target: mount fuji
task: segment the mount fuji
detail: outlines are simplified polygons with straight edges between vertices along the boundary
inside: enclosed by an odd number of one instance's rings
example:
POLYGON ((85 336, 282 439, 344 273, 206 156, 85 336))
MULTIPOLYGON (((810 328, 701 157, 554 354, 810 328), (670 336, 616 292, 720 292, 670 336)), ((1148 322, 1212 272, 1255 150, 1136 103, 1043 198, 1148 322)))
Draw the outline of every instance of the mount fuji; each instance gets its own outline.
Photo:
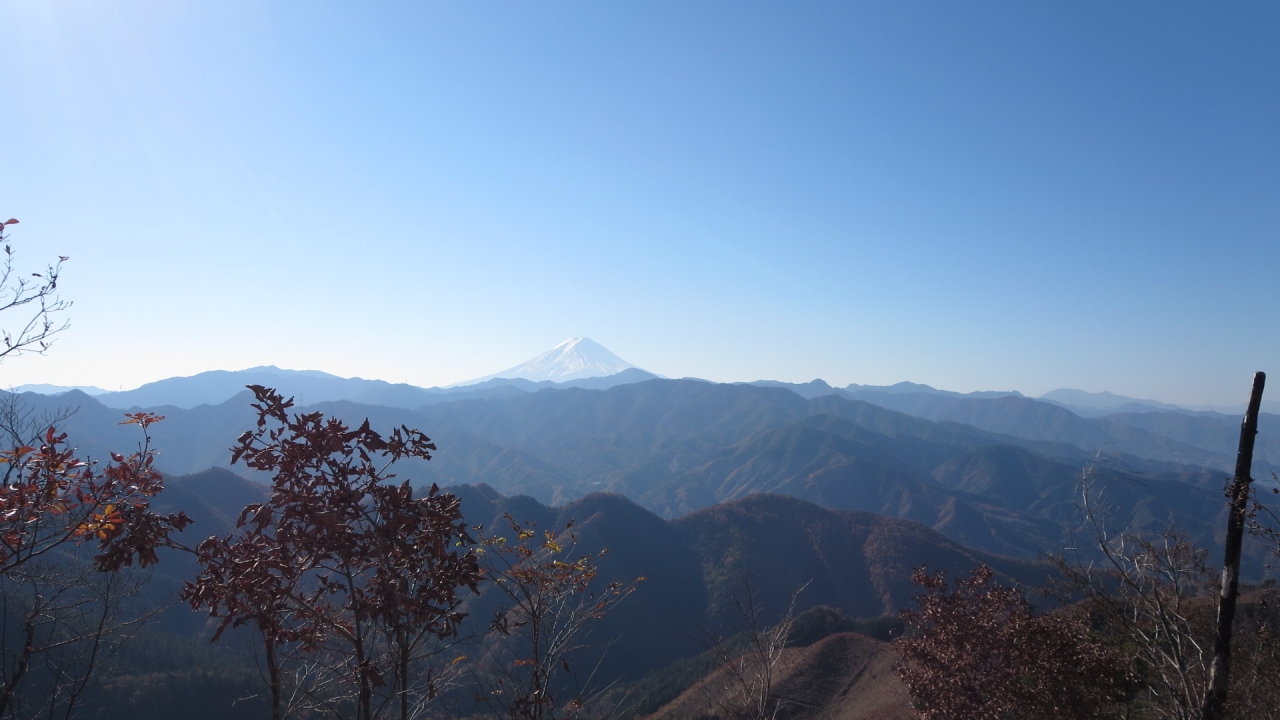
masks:
POLYGON ((559 383, 574 380, 611 376, 629 370, 635 370, 652 375, 629 363, 589 338, 579 337, 565 340, 549 351, 521 364, 493 374, 458 384, 458 386, 466 386, 498 379, 521 379, 536 382, 549 381, 559 383))

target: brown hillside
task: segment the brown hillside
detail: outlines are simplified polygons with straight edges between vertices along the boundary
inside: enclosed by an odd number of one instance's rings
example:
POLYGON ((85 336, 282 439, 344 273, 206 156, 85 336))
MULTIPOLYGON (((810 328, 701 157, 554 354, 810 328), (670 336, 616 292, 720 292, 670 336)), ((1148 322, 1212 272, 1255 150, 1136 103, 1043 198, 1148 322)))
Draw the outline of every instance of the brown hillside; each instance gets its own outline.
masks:
MULTIPOLYGON (((915 720, 919 717, 911 707, 908 693, 892 669, 898 657, 890 645, 856 633, 839 633, 828 637, 810 647, 787 648, 781 662, 780 677, 772 697, 782 702, 777 720, 915 720)), ((716 671, 652 715, 646 720, 699 720, 714 715, 714 701, 726 683, 724 673, 716 671)))

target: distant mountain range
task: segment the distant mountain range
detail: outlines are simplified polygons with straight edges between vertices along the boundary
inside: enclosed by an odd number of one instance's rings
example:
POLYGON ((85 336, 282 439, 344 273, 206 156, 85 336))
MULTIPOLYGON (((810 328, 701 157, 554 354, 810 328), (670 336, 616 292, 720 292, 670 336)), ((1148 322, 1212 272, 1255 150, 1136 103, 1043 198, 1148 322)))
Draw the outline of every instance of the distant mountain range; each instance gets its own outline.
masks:
MULTIPOLYGON (((639 591, 600 622, 595 639, 619 649, 598 657, 600 677, 618 680, 618 690, 642 694, 655 718, 677 720, 699 716, 702 697, 688 686, 711 670, 691 671, 706 631, 729 629, 730 599, 744 580, 754 585, 765 623, 778 619, 794 589, 807 584, 800 605, 824 618, 828 631, 789 651, 781 681, 795 697, 810 698, 815 712, 800 718, 855 717, 910 717, 887 645, 846 630, 872 627, 912 601, 911 570, 921 565, 958 574, 985 562, 1005 581, 1038 586, 1051 573, 1041 555, 1064 551, 1079 528, 1078 482, 1088 467, 1105 487, 1114 526, 1146 532, 1176 527, 1214 553, 1225 511, 1221 488, 1234 463, 1240 418, 1100 393, 1059 390, 1037 399, 1012 391, 961 394, 912 383, 878 386, 772 382, 732 383, 663 379, 629 364, 616 372, 585 338, 517 368, 523 377, 493 377, 450 388, 430 388, 267 367, 162 380, 131 391, 93 396, 78 388, 56 395, 28 392, 18 398, 36 418, 69 407, 77 411, 60 423, 82 455, 100 459, 137 445, 138 428, 119 425, 122 409, 144 407, 167 416, 150 430, 168 486, 157 504, 162 511, 185 510, 198 522, 185 533, 191 543, 230 531, 242 507, 265 496, 264 478, 230 464, 229 446, 255 421, 246 384, 271 385, 296 398, 298 410, 319 411, 381 430, 406 425, 427 431, 439 448, 430 461, 403 462, 395 472, 418 485, 435 483, 459 495, 468 524, 499 527, 504 513, 549 529, 573 519, 584 551, 608 547, 601 580, 646 578, 639 591)), ((153 683, 195 693, 195 676, 166 670, 173 661, 158 653, 105 691, 102 718, 145 717, 131 688, 153 683)), ((1280 465, 1280 415, 1262 414, 1253 473, 1265 485, 1280 465)), ((194 570, 191 558, 172 553, 156 569, 148 597, 169 597, 194 570)), ((179 607, 168 610, 156 627, 171 637, 208 638, 207 618, 179 607)), ((1253 582, 1274 575, 1264 543, 1247 539, 1245 577, 1253 582)), ((230 673, 208 703, 245 697, 245 676, 230 673)), ((492 617, 496 595, 481 593, 466 609, 477 618, 492 617)))
MULTIPOLYGON (((653 379, 601 389, 567 388, 527 392, 504 386, 434 401, 415 408, 333 401, 303 405, 358 423, 368 417, 374 427, 412 426, 428 432, 440 448, 431 462, 405 463, 400 472, 417 482, 450 485, 486 483, 507 495, 526 495, 559 506, 597 490, 622 494, 664 517, 677 518, 713 505, 762 493, 789 495, 832 509, 863 511, 920 522, 959 543, 989 552, 1028 558, 1059 548, 1078 520, 1074 496, 1082 468, 1096 462, 1121 519, 1136 528, 1160 529, 1174 523, 1207 546, 1213 546, 1222 508, 1221 483, 1231 470, 1237 427, 1233 418, 1153 412, 1085 419, 1059 406, 1020 396, 973 397, 907 392, 841 391, 807 398, 785 387, 653 379)), ((159 409, 168 419, 152 428, 160 468, 183 475, 228 463, 230 442, 253 423, 248 391, 221 404, 159 409)), ((70 403, 80 410, 63 424, 82 450, 96 457, 136 444, 136 428, 118 425, 119 412, 78 391, 58 397, 23 395, 32 408, 44 413, 70 403)), ((1260 426, 1254 476, 1266 483, 1280 462, 1280 417, 1266 414, 1260 426)))
POLYGON ((101 388, 90 386, 67 386, 39 383, 16 386, 10 389, 14 392, 20 393, 29 392, 48 395, 59 395, 74 390, 82 392, 89 395, 101 395, 110 392, 101 388))
POLYGON ((84 386, 29 385, 16 387, 14 391, 54 395, 77 391, 95 397, 106 406, 120 409, 171 407, 190 409, 202 405, 217 405, 244 391, 246 385, 257 384, 274 387, 295 398, 299 404, 342 401, 393 407, 414 408, 448 399, 510 395, 548 388, 580 387, 602 389, 625 383, 648 380, 659 376, 630 365, 588 338, 576 338, 564 341, 551 351, 508 371, 447 387, 422 388, 414 385, 356 378, 345 378, 314 370, 297 371, 265 366, 236 371, 210 371, 187 377, 175 377, 149 383, 132 390, 115 392, 84 386))
MULTIPOLYGON (((495 397, 548 389, 582 388, 599 389, 662 377, 632 365, 587 337, 567 339, 549 351, 504 371, 449 386, 426 388, 403 383, 342 377, 315 370, 288 370, 269 365, 237 371, 210 371, 191 376, 159 380, 129 391, 108 391, 97 387, 36 384, 17 386, 12 391, 59 395, 75 390, 97 398, 108 407, 122 408, 170 406, 184 408, 223 403, 252 383, 274 386, 305 404, 345 400, 358 403, 408 408, 465 397, 495 397)), ((1037 398, 1088 418, 1130 413, 1173 412, 1195 415, 1239 414, 1244 407, 1189 407, 1104 393, 1059 388, 1037 398)), ((850 385, 836 388, 819 379, 804 384, 762 380, 750 384, 786 388, 808 398, 831 394, 870 399, 886 395, 932 395, 955 398, 984 399, 1026 396, 1016 391, 983 391, 961 394, 907 381, 888 386, 850 385)), ((1280 411, 1280 404, 1265 400, 1263 409, 1280 411)))
MULTIPOLYGON (((1196 414, 1228 414, 1235 415, 1244 413, 1244 402, 1237 406, 1181 406, 1153 400, 1131 398, 1109 392, 1089 392, 1071 389, 1058 389, 1042 395, 1039 399, 1063 406, 1085 417, 1093 417, 1120 413, 1166 411, 1196 414)), ((1264 405, 1269 409, 1280 409, 1280 405, 1269 401, 1264 405)))

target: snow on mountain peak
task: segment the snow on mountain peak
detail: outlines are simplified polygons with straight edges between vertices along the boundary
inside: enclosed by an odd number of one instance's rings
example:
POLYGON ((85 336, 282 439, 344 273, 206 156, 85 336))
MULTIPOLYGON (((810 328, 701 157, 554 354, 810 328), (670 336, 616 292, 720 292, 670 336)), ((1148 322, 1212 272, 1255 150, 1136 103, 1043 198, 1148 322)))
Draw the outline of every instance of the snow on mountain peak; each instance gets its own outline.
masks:
POLYGON ((548 381, 561 382, 583 378, 598 377, 613 375, 635 366, 622 359, 589 338, 578 337, 565 340, 550 350, 526 362, 503 371, 460 384, 466 385, 498 378, 519 378, 535 381, 548 381))

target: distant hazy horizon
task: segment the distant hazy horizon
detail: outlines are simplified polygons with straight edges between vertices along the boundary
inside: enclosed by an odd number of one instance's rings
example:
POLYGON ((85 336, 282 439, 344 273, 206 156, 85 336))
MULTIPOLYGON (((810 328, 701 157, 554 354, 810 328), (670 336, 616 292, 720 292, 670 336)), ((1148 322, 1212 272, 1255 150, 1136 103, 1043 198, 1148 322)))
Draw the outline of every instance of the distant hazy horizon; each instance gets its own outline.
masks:
MULTIPOLYGON (((961 393, 1017 391, 1028 397, 1037 398, 1056 390, 1069 389, 1092 393, 1112 393, 1135 399, 1163 402, 1194 409, 1232 409, 1243 406, 1247 400, 1247 387, 1241 397, 1234 400, 1226 398, 1221 402, 1183 402, 1160 396, 1141 396, 1118 391, 1107 387, 1093 388, 1071 387, 1060 383, 1054 386, 1051 382, 1042 389, 1030 390, 1018 387, 946 386, 918 378, 901 378, 891 381, 870 382, 853 379, 847 382, 833 381, 823 376, 800 378, 757 377, 715 378, 698 375, 674 373, 660 376, 675 379, 686 378, 728 383, 747 383, 759 381, 778 381, 798 384, 821 380, 836 388, 850 385, 889 386, 904 382, 927 385, 938 390, 961 393)), ((188 377, 207 372, 224 371, 236 372, 264 367, 274 367, 284 370, 303 372, 318 372, 342 378, 351 378, 409 384, 424 388, 457 386, 502 376, 500 372, 450 381, 423 383, 359 373, 346 374, 331 371, 319 366, 286 367, 273 363, 260 363, 241 367, 209 367, 193 371, 162 374, 137 381, 132 385, 120 384, 110 387, 88 383, 57 382, 41 379, 20 383, 9 383, 0 389, 29 385, 44 385, 71 388, 91 388, 106 392, 114 392, 132 390, 150 383, 174 377, 188 377)), ((1266 404, 1270 406, 1279 392, 1272 386, 1272 392, 1266 395, 1266 404)), ((44 378, 38 371, 31 373, 33 377, 44 378)), ((35 361, 37 357, 28 357, 27 362, 35 361)), ((1251 372, 1245 381, 1253 380, 1251 372)))
POLYGON ((958 392, 1074 388, 1189 405, 1240 405, 1255 370, 1279 371, 1280 165, 1280 4, 913 2, 909 3, 377 4, 226 2, 200 4, 0 2, 5 27, 0 214, 20 219, 10 238, 23 270, 70 255, 61 284, 72 324, 48 353, 0 363, 0 386, 43 383, 125 389, 163 378, 270 364, 433 387, 481 377, 536 357, 567 337, 590 336, 630 363, 667 377, 885 385, 908 380, 958 392))
MULTIPOLYGON (((553 373, 557 377, 547 377, 545 365, 548 357, 556 354, 564 346, 574 341, 583 340, 594 346, 593 353, 603 352, 612 355, 607 349, 597 345, 588 338, 568 338, 548 352, 507 370, 448 385, 431 387, 463 388, 497 378, 523 378, 539 381, 549 379, 556 383, 581 377, 603 377, 625 369, 642 370, 615 356, 611 358, 621 364, 614 367, 597 366, 594 370, 572 374, 553 373), (530 368, 541 371, 538 377, 532 377, 527 373, 530 368)), ((1124 401, 1151 402, 1164 402, 1158 398, 1139 398, 1119 396, 1108 391, 1083 391, 1079 389, 1057 388, 1050 392, 1038 394, 1021 393, 1035 399, 1044 396, 1050 401, 1083 407, 1107 406, 1124 401), (1075 397, 1081 393, 1101 396, 1092 399, 1075 397)), ((37 392, 46 394, 71 390, 80 390, 94 396, 99 394, 133 390, 138 387, 110 389, 93 386, 61 386, 45 383, 32 384, 7 388, 23 392, 37 392)), ((342 376, 312 368, 281 368, 277 366, 254 366, 245 368, 217 368, 203 372, 239 372, 261 370, 292 372, 308 375, 319 375, 346 379, 391 381, 381 378, 358 376, 342 376)), ((1244 408, 1244 402, 1217 405, 1181 405, 1185 409, 1233 413, 1244 408)), ((957 391, 951 388, 931 386, 936 390, 953 392, 1020 391, 1015 388, 988 388, 976 391, 957 391)), ((1264 402, 1264 412, 1280 412, 1280 403, 1272 398, 1264 402)), ((719 381, 724 382, 754 382, 775 380, 771 378, 757 378, 753 380, 719 381)), ((192 377, 188 376, 167 376, 150 381, 166 380, 176 377, 192 377)), ((688 376, 681 376, 675 379, 709 380, 688 376)), ((850 384, 827 383, 835 387, 844 387, 850 384)), ((801 382, 826 381, 823 377, 801 382)), ((867 382, 851 384, 868 386, 867 382)))

